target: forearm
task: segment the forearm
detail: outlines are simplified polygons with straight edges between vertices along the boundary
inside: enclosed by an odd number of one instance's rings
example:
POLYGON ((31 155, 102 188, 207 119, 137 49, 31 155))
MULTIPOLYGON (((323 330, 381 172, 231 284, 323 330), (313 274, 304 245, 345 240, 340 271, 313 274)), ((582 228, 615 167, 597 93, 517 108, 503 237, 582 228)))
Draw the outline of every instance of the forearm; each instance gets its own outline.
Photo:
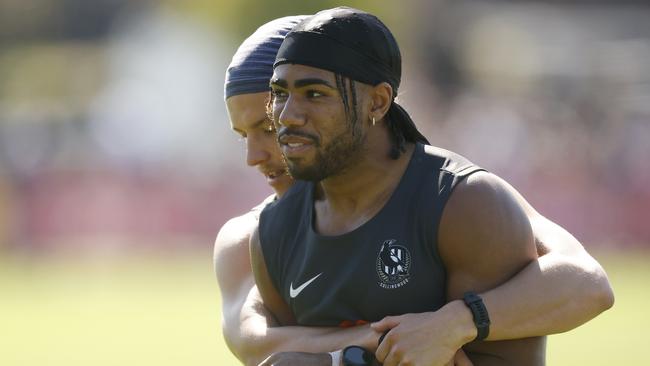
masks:
POLYGON ((324 327, 278 326, 273 317, 264 306, 255 289, 252 289, 245 304, 239 308, 237 317, 230 317, 237 322, 224 323, 224 335, 231 350, 245 365, 256 365, 272 353, 295 351, 317 353, 337 350, 353 344, 360 345, 374 350, 380 333, 375 332, 367 325, 348 328, 324 327))
MULTIPOLYGON (((599 264, 588 255, 570 256, 553 253, 543 256, 532 262, 510 279, 497 287, 480 293, 488 311, 491 322, 489 334, 486 340, 492 341, 527 338, 552 334, 570 330, 586 322, 611 306, 612 302, 611 290, 605 274, 599 264)), ((435 313, 430 313, 431 319, 439 318, 437 329, 447 329, 445 338, 451 341, 456 348, 476 338, 477 332, 471 312, 462 300, 457 299, 449 302, 435 313)))
POLYGON ((260 324, 253 326, 250 322, 242 325, 248 329, 239 334, 237 342, 240 346, 236 353, 242 362, 248 365, 256 365, 271 354, 281 352, 300 352, 323 353, 338 350, 354 344, 371 347, 371 339, 375 340, 372 346, 376 345, 378 335, 372 336, 373 332, 368 325, 354 327, 345 329, 328 327, 305 327, 297 326, 265 327, 260 324))
POLYGON ((611 306, 613 300, 607 277, 596 261, 586 255, 578 257, 550 253, 531 263, 509 281, 493 289, 481 294, 488 310, 491 320, 490 334, 487 340, 503 340, 546 335, 568 331, 586 322, 611 306))
MULTIPOLYGON (((613 294, 606 273, 598 263, 579 245, 562 238, 555 238, 555 246, 548 249, 547 253, 530 262, 519 272, 503 283, 489 290, 479 290, 490 316, 491 324, 488 340, 506 340, 548 335, 568 331, 592 319, 613 305, 613 294)), ((469 309, 463 306, 461 301, 455 301, 453 305, 449 303, 445 308, 456 320, 456 328, 462 331, 462 335, 467 336, 467 322, 473 323, 469 309)), ((454 298, 461 297, 457 293, 454 298)))

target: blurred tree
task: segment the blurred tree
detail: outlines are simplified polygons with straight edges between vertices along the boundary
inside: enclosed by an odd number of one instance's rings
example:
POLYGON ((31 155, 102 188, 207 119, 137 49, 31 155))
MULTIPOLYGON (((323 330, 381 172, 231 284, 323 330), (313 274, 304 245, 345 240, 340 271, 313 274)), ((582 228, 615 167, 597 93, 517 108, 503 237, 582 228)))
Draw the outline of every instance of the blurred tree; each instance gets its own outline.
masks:
POLYGON ((0 4, 0 44, 19 44, 23 42, 73 40, 89 40, 100 39, 109 33, 114 19, 124 10, 134 11, 139 7, 146 6, 155 0, 143 0, 136 2, 125 0, 95 0, 91 1, 81 0, 2 0, 0 4))
POLYGON ((264 1, 252 0, 227 1, 223 0, 197 0, 193 1, 175 0, 163 0, 167 6, 203 20, 231 34, 237 42, 248 35, 260 25, 270 20, 283 16, 303 14, 312 14, 320 10, 344 5, 361 9, 373 13, 386 22, 396 24, 394 17, 399 14, 400 7, 397 2, 379 2, 368 0, 337 1, 331 0, 315 0, 298 2, 291 0, 264 1))

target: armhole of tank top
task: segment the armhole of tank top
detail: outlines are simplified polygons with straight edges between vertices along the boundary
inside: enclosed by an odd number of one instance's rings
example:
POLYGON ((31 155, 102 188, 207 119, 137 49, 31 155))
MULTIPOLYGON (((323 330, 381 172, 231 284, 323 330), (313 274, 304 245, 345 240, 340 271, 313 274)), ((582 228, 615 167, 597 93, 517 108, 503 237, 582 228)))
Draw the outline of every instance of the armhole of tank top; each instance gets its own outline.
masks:
MULTIPOLYGON (((258 233, 262 257, 265 263, 268 274, 277 291, 281 294, 281 288, 280 283, 282 283, 282 274, 279 270, 278 260, 280 256, 277 252, 281 248, 270 248, 267 240, 267 243, 262 239, 263 221, 264 217, 270 213, 263 209, 260 213, 258 224, 258 233)), ((271 236, 271 241, 274 241, 273 236, 273 232, 271 231, 264 230, 264 232, 271 236)))
MULTIPOLYGON (((440 223, 447 203, 453 192, 458 184, 471 175, 480 171, 484 171, 486 170, 473 164, 456 171, 451 171, 443 169, 440 170, 440 174, 452 174, 452 181, 450 187, 445 191, 444 196, 440 195, 437 197, 442 200, 439 202, 439 206, 433 208, 432 219, 437 221, 430 227, 432 228, 429 233, 431 241, 436 244, 430 249, 434 258, 432 258, 441 265, 446 277, 446 268, 439 251, 439 235, 440 223)), ((429 203, 432 204, 435 206, 435 203, 429 203)))
MULTIPOLYGON (((274 210, 279 210, 281 205, 289 204, 283 199, 287 199, 296 200, 295 195, 299 195, 302 190, 309 190, 313 193, 313 189, 308 182, 297 181, 285 194, 282 198, 278 199, 270 203, 274 206, 269 206, 267 211, 266 207, 260 214, 259 228, 262 230, 263 215, 267 220, 264 225, 266 234, 265 237, 270 238, 266 242, 262 240, 262 234, 259 235, 262 254, 266 264, 268 272, 272 282, 284 299, 284 296, 281 290, 286 278, 286 266, 282 266, 283 253, 290 253, 293 249, 290 243, 284 243, 280 246, 280 240, 276 238, 276 233, 270 227, 282 227, 282 223, 278 224, 276 222, 282 218, 275 216, 274 210), (267 217, 272 214, 274 217, 267 217)), ((311 220, 306 220, 307 224, 311 224, 311 220)), ((304 203, 300 204, 304 207, 304 203)), ((300 209, 305 211, 305 208, 300 209)))
POLYGON ((427 249, 431 251, 433 264, 441 266, 442 270, 446 278, 446 268, 442 259, 439 252, 438 242, 439 236, 439 231, 441 216, 445 206, 438 208, 436 204, 437 198, 433 198, 431 201, 425 200, 428 205, 430 205, 428 212, 430 212, 429 219, 434 221, 428 225, 429 229, 427 233, 429 236, 429 242, 432 243, 431 247, 427 249))
MULTIPOLYGON (((421 223, 428 228, 427 233, 428 237, 428 241, 432 245, 425 249, 430 252, 432 257, 433 265, 441 267, 444 274, 446 277, 446 268, 439 253, 438 242, 438 234, 441 217, 444 206, 439 204, 440 194, 439 185, 436 185, 437 181, 430 182, 431 187, 425 187, 431 190, 430 199, 426 199, 422 200, 421 205, 427 205, 424 207, 419 208, 428 214, 422 216, 426 218, 427 221, 421 223)), ((441 178, 440 175, 450 173, 443 169, 436 167, 431 169, 436 169, 440 172, 437 177, 439 182, 441 178)))

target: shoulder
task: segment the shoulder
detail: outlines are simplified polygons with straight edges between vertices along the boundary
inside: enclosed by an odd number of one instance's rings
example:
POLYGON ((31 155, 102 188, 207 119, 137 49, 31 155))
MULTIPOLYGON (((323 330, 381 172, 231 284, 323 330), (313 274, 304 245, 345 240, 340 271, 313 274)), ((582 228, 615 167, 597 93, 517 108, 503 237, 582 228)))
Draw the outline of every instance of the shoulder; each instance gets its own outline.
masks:
POLYGON ((272 204, 276 201, 277 201, 277 197, 274 193, 265 199, 259 204, 256 206, 252 208, 250 213, 253 213, 256 219, 259 220, 260 213, 268 206, 272 204))
POLYGON ((464 175, 479 170, 483 170, 465 157, 459 154, 442 148, 429 145, 419 145, 416 150, 419 156, 422 156, 424 160, 435 165, 440 170, 459 175, 464 175))
POLYGON ((505 226, 522 230, 529 231, 530 225, 526 212, 519 199, 508 184, 496 175, 483 171, 479 171, 468 176, 457 184, 451 195, 443 213, 443 225, 441 229, 454 232, 458 234, 463 233, 478 235, 482 238, 491 237, 490 233, 500 230, 506 230, 505 226))
POLYGON ((460 182, 452 195, 453 199, 459 202, 478 200, 488 203, 492 200, 496 199, 498 200, 503 199, 507 191, 503 180, 494 174, 483 171, 470 175, 460 182))
POLYGON ((275 195, 271 195, 265 199, 259 204, 243 215, 229 219, 221 228, 218 233, 215 242, 215 252, 226 249, 233 246, 244 244, 247 246, 252 232, 258 227, 260 212, 267 206, 275 201, 275 195))
POLYGON ((453 191, 443 212, 439 234, 439 248, 446 265, 451 271, 459 270, 477 279, 483 278, 480 282, 496 284, 507 274, 512 274, 524 264, 536 257, 533 233, 526 211, 512 189, 504 180, 493 174, 485 172, 476 172, 463 179, 453 191))
POLYGON ((251 210, 245 214, 228 220, 221 228, 218 233, 214 243, 213 260, 215 269, 226 267, 236 258, 248 258, 249 248, 249 242, 251 235, 256 229, 258 225, 258 212, 251 210))
POLYGON ((243 215, 228 220, 220 229, 215 242, 215 248, 222 249, 243 242, 248 242, 251 232, 257 227, 258 219, 257 219, 254 211, 250 211, 243 215))

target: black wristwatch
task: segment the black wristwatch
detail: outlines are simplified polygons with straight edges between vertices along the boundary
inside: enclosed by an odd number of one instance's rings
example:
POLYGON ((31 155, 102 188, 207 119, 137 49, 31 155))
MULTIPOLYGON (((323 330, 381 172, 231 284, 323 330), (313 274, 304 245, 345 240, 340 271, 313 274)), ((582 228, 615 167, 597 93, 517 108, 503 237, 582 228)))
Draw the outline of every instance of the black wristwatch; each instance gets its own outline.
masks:
POLYGON ((473 316, 474 323, 477 329, 477 336, 474 340, 482 340, 486 338, 489 334, 490 319, 489 318, 488 312, 483 302, 482 298, 473 292, 466 292, 463 297, 465 303, 471 311, 473 316))
POLYGON ((374 358, 374 354, 359 346, 353 345, 345 348, 342 353, 342 362, 344 366, 369 366, 373 364, 374 358))

